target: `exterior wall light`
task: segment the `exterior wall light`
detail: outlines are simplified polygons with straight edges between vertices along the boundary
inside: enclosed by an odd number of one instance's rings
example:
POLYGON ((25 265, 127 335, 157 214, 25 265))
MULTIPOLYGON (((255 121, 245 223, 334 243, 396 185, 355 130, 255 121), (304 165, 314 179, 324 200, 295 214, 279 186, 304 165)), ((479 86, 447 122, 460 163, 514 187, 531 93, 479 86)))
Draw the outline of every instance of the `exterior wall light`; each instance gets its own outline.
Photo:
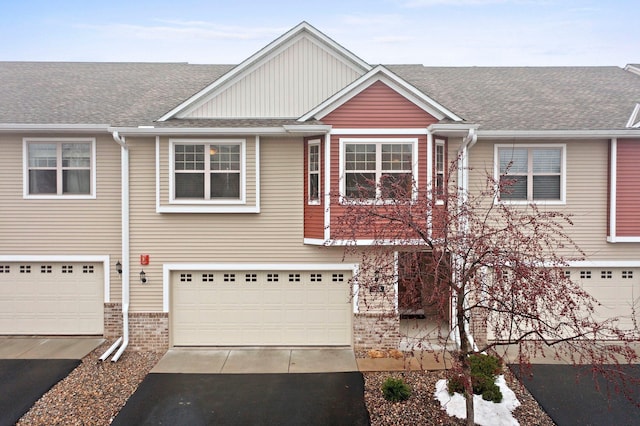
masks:
POLYGON ((119 259, 115 265, 116 269, 116 272, 120 275, 121 275, 123 271, 121 261, 120 263, 119 259))
POLYGON ((143 269, 142 271, 141 269, 140 276, 140 280, 142 284, 145 284, 147 281, 146 274, 143 269))

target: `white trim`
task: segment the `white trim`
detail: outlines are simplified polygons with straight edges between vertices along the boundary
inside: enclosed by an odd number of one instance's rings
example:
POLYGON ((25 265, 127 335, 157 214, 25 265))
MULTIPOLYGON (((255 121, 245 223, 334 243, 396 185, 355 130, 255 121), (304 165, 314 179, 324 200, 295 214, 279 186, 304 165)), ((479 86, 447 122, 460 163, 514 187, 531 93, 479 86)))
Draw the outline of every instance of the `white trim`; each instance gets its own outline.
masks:
MULTIPOLYGON (((427 165, 426 163, 427 170, 426 174, 427 180, 426 185, 427 195, 432 197, 433 181, 433 145, 434 147, 433 135, 431 131, 427 130, 427 165)), ((427 234, 430 238, 432 235, 432 230, 433 226, 432 219, 432 209, 430 204, 428 204, 427 218, 427 234)))
POLYGON ((302 22, 248 58, 208 86, 161 117, 158 121, 165 121, 175 116, 183 116, 205 103, 239 79, 251 72, 296 42, 305 37, 330 53, 335 53, 346 60, 341 61, 346 65, 359 72, 365 72, 371 69, 371 66, 341 46, 306 22, 302 22))
POLYGON ((623 268, 640 268, 640 260, 621 260, 617 261, 605 260, 584 260, 582 261, 575 261, 567 262, 567 267, 575 268, 580 267, 600 267, 623 268))
POLYGON ((334 135, 425 135, 430 131, 426 128, 353 128, 333 128, 330 132, 334 135))
MULTIPOLYGON (((382 144, 412 144, 412 175, 413 181, 417 184, 419 181, 419 160, 418 158, 419 138, 377 138, 363 137, 361 138, 339 138, 339 200, 340 204, 348 204, 352 202, 345 196, 345 185, 344 150, 345 144, 363 144, 372 143, 377 145, 382 144)), ((412 199, 416 200, 418 192, 414 185, 412 192, 412 199)), ((377 198, 370 203, 380 202, 384 202, 384 199, 377 198)), ((378 174, 379 169, 376 167, 375 173, 378 174)), ((380 159, 376 156, 376 160, 378 163, 380 159)))
POLYGON ((312 139, 307 141, 307 205, 316 206, 321 205, 323 197, 322 197, 324 185, 322 181, 322 168, 323 162, 321 156, 321 139, 312 139), (311 156, 311 147, 318 147, 318 169, 316 173, 318 174, 318 192, 316 200, 311 200, 311 186, 310 182, 311 174, 310 160, 311 156))
POLYGON ((609 139, 613 137, 624 138, 636 138, 640 137, 640 132, 637 130, 478 130, 478 137, 489 139, 552 139, 556 140, 561 139, 609 139))
POLYGON ((612 243, 636 243, 640 242, 640 236, 624 236, 624 237, 615 235, 617 236, 613 236, 607 237, 607 242, 612 243))
POLYGON ((325 145, 324 154, 325 160, 324 165, 325 169, 325 173, 324 211, 324 239, 327 240, 331 238, 331 193, 330 195, 331 187, 331 133, 325 134, 324 147, 325 145))
POLYGON ((27 131, 37 133, 43 133, 58 132, 62 131, 66 133, 103 132, 108 133, 111 125, 105 124, 33 124, 11 123, 0 123, 0 132, 23 132, 27 131))
MULTIPOLYGON (((23 199, 70 200, 87 200, 96 199, 97 189, 96 187, 97 183, 97 156, 96 137, 23 137, 23 199), (28 144, 32 142, 37 143, 54 143, 58 145, 64 143, 89 143, 91 152, 90 181, 90 193, 85 195, 77 194, 73 195, 61 194, 29 194, 29 169, 28 144)), ((58 164, 56 168, 57 170, 62 168, 62 164, 58 164)), ((56 183, 63 185, 62 181, 56 183)), ((57 179, 61 175, 58 172, 57 179)))
MULTIPOLYGON (((261 165, 260 160, 261 156, 260 152, 261 144, 260 136, 256 134, 254 144, 255 142, 255 205, 255 209, 254 213, 260 213, 261 207, 261 165)), ((246 192, 246 186, 245 189, 246 192)))
POLYGON ((160 156, 160 151, 161 147, 160 140, 160 136, 156 136, 156 212, 160 214, 161 204, 161 176, 160 169, 161 165, 160 156))
POLYGON ((398 251, 394 251, 394 270, 393 274, 394 278, 393 284, 394 292, 394 310, 395 314, 399 314, 399 258, 398 251))
POLYGON ((610 201, 609 212, 609 236, 607 239, 608 242, 614 243, 618 241, 616 234, 617 232, 617 188, 617 138, 612 138, 610 144, 610 180, 609 197, 610 201))
POLYGON ((368 239, 346 240, 327 239, 324 242, 325 245, 330 246, 334 246, 338 247, 343 246, 410 246, 428 246, 427 242, 421 239, 401 240, 381 240, 368 239))
POLYGON ((313 118, 321 119, 357 95, 376 82, 380 81, 429 114, 440 120, 445 118, 449 118, 455 121, 464 121, 451 111, 411 85, 381 65, 378 65, 367 73, 344 88, 298 119, 298 121, 303 122, 313 118))
POLYGON ((505 149, 524 148, 528 149, 543 148, 557 148, 561 149, 561 165, 562 169, 560 175, 561 179, 560 184, 560 200, 497 200, 494 202, 499 203, 515 205, 527 205, 533 203, 537 205, 566 205, 566 183, 567 177, 566 158, 567 154, 566 144, 561 143, 557 144, 541 143, 543 144, 529 143, 524 144, 516 143, 510 144, 494 144, 494 178, 498 183, 500 176, 499 149, 505 149))
POLYGON ((640 103, 636 103, 636 104, 632 112, 626 125, 627 128, 640 128, 640 103))
POLYGON ((99 262, 103 263, 104 295, 104 303, 110 303, 110 255, 0 255, 0 262, 69 262, 82 263, 99 262))
MULTIPOLYGON (((329 263, 307 264, 285 263, 185 263, 167 263, 163 265, 163 312, 166 313, 170 312, 170 293, 171 271, 219 271, 228 270, 251 271, 276 271, 280 270, 295 271, 331 271, 335 270, 352 271, 353 277, 357 277, 358 264, 352 263, 329 263)), ((354 294, 354 310, 357 306, 357 298, 354 294)), ((354 293, 356 288, 354 283, 354 293)))
POLYGON ((326 240, 322 239, 314 238, 304 238, 303 241, 304 244, 308 245, 312 245, 323 246, 326 240))
POLYGON ((307 134, 311 136, 326 132, 330 130, 332 126, 324 125, 302 125, 298 126, 286 125, 281 126, 267 127, 200 127, 196 128, 186 127, 164 127, 160 128, 148 127, 109 127, 110 132, 117 132, 121 135, 128 136, 172 136, 176 137, 193 136, 206 136, 219 135, 223 136, 236 135, 248 136, 259 135, 278 135, 307 134))
POLYGON ((156 213, 197 213, 195 214, 206 213, 260 213, 260 207, 256 205, 257 206, 223 206, 191 205, 180 206, 176 205, 170 206, 161 206, 156 209, 156 213))

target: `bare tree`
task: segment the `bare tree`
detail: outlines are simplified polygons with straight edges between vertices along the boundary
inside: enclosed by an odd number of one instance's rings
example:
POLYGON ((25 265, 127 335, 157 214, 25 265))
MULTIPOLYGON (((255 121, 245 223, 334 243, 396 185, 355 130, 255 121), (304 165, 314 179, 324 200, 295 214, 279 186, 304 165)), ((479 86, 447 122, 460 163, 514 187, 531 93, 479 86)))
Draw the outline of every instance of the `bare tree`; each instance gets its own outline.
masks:
MULTIPOLYGON (((360 273, 357 278, 362 302, 379 300, 380 294, 367 298, 383 282, 400 281, 401 291, 397 297, 399 306, 415 306, 418 300, 425 314, 434 312, 437 319, 450 322, 451 334, 441 334, 435 337, 442 340, 453 338, 457 344, 454 352, 455 368, 464 380, 467 409, 467 424, 474 425, 473 396, 469 355, 478 352, 495 352, 500 346, 518 345, 518 363, 529 366, 530 359, 542 353, 578 364, 590 364, 594 370, 619 379, 631 389, 637 385, 620 370, 612 367, 637 360, 637 355, 628 343, 638 338, 638 328, 627 330, 620 328, 617 318, 602 320, 595 315, 598 302, 573 281, 566 271, 571 261, 584 259, 584 254, 568 234, 573 222, 569 215, 532 204, 518 205, 499 202, 500 194, 507 194, 512 183, 508 180, 495 181, 487 172, 484 187, 472 195, 451 182, 439 185, 436 191, 421 189, 403 179, 394 178, 377 183, 362 180, 357 192, 340 196, 341 214, 332 222, 332 238, 346 243, 347 251, 361 255, 360 273), (365 249, 357 245, 366 239, 370 246, 365 249)), ((455 161, 448 176, 453 176, 457 166, 455 161)))

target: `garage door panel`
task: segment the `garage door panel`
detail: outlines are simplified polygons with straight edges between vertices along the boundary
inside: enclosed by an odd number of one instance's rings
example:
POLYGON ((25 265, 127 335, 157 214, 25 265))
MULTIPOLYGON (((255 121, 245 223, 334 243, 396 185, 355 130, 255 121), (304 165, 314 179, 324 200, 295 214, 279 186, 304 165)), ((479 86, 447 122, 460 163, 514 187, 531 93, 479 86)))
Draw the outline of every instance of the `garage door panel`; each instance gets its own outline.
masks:
POLYGON ((177 346, 200 345, 351 345, 351 307, 349 296, 348 274, 339 271, 342 281, 330 282, 331 274, 300 271, 214 271, 202 273, 175 271, 171 275, 172 287, 172 320, 171 331, 173 344, 177 346), (195 291, 181 282, 179 277, 190 273, 194 279, 192 283, 199 287, 199 277, 207 276, 206 291, 195 291), (207 310, 218 314, 198 318, 199 323, 195 322, 184 312, 207 310))
POLYGON ((103 263, 48 262, 38 263, 24 263, 12 262, 0 264, 0 301, 0 334, 35 334, 94 335, 103 333, 104 303, 104 294, 103 263))

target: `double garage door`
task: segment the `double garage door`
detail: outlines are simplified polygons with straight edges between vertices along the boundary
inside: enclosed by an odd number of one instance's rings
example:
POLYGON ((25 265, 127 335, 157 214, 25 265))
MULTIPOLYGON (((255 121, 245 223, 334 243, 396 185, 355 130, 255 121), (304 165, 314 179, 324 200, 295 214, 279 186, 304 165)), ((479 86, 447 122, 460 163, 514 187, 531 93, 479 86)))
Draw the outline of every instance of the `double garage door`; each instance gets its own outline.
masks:
POLYGON ((96 335, 103 334, 104 303, 104 276, 102 263, 46 262, 39 263, 33 262, 0 262, 0 334, 25 335, 96 335))
POLYGON ((226 270, 222 271, 171 271, 171 337, 173 346, 260 346, 351 345, 352 325, 352 301, 350 295, 350 273, 345 271, 297 271, 293 270, 259 271, 226 270))

